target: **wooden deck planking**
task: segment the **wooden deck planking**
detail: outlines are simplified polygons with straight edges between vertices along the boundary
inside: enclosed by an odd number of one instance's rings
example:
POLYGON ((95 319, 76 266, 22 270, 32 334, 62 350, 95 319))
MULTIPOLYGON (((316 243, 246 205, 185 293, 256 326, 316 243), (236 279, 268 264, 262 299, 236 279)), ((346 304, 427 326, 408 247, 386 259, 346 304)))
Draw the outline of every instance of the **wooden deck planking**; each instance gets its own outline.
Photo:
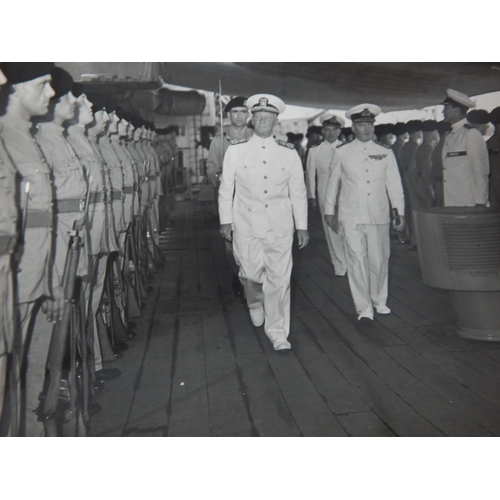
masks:
POLYGON ((121 378, 109 382, 99 399, 104 411, 92 418, 92 435, 157 436, 485 436, 500 435, 500 344, 464 340, 457 335, 454 316, 447 292, 429 288, 422 282, 417 252, 406 245, 392 244, 389 305, 394 313, 388 316, 376 315, 374 324, 362 325, 357 322, 347 278, 335 278, 318 213, 310 216, 311 243, 304 251, 293 250, 291 352, 275 353, 262 328, 254 328, 243 300, 233 295, 231 287, 232 273, 226 258, 213 206, 191 201, 179 203, 160 239, 166 258, 165 267, 155 274, 143 317, 137 319, 137 337, 129 342, 130 348, 114 365, 123 371, 121 378))
POLYGON ((398 333, 405 342, 410 346, 439 368, 441 370, 449 375, 470 391, 484 398, 494 405, 499 406, 500 400, 500 387, 496 382, 485 376, 474 367, 472 367, 455 357, 457 351, 451 350, 446 350, 441 347, 437 347, 435 342, 419 332, 410 331, 401 329, 398 333))
POLYGON ((306 311, 298 313, 304 324, 315 338, 337 369, 373 411, 395 435, 406 436, 434 436, 443 434, 434 426, 417 412, 398 395, 363 361, 343 339, 333 333, 330 323, 326 319, 314 312, 306 311))
MULTIPOLYGON (((488 401, 470 391, 452 377, 408 346, 387 347, 385 351, 402 366, 443 399, 473 420, 483 428, 498 435, 500 434, 500 410, 488 401)), ((460 427, 459 432, 463 433, 464 429, 460 427)))
POLYGON ((209 239, 205 236, 203 244, 205 251, 201 251, 198 246, 198 257, 204 346, 208 393, 211 435, 216 436, 248 436, 253 432, 251 419, 246 405, 244 391, 239 374, 232 344, 223 314, 223 306, 218 291, 218 284, 209 239))
POLYGON ((92 418, 90 435, 99 436, 120 436, 124 434, 130 410, 134 402, 137 380, 143 368, 144 355, 148 342, 154 319, 154 304, 159 296, 160 284, 163 283, 161 270, 155 277, 151 283, 153 290, 148 297, 141 317, 135 318, 137 337, 127 342, 129 347, 124 353, 123 358, 117 360, 112 364, 112 368, 118 368, 122 373, 119 378, 106 382, 104 391, 97 396, 96 402, 103 407, 103 411, 92 418))

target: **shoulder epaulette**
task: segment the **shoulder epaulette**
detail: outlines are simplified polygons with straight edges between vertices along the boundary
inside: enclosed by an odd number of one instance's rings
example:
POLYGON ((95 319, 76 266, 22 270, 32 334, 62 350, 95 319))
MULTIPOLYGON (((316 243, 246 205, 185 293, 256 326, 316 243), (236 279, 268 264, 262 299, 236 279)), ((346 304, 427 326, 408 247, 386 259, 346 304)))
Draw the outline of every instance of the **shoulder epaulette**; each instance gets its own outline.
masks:
POLYGON ((376 143, 376 144, 381 146, 387 149, 391 149, 391 146, 384 144, 376 140, 373 141, 376 143))
POLYGON ((352 140, 349 140, 339 145, 338 145, 336 149, 340 148, 346 145, 351 143, 351 141, 352 143, 354 139, 350 139, 352 140))
POLYGON ((295 149, 293 144, 277 139, 275 139, 277 144, 281 146, 287 147, 289 149, 295 149))
POLYGON ((468 123, 466 123, 462 126, 465 126, 463 127, 469 130, 473 129, 474 127, 468 123))
POLYGON ((236 145, 248 142, 250 138, 245 138, 247 139, 234 140, 230 142, 230 145, 236 145))
POLYGON ((310 149, 312 149, 317 147, 322 143, 318 144, 315 144, 310 147, 310 149))

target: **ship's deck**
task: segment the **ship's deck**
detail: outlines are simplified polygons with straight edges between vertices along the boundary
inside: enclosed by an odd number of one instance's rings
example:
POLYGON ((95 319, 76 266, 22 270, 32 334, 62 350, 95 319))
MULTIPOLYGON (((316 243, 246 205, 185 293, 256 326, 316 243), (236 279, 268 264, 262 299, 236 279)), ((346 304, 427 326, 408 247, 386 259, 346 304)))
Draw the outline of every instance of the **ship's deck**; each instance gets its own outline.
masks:
POLYGON ((137 334, 123 357, 112 364, 123 372, 120 377, 107 383, 97 401, 104 409, 91 419, 91 436, 500 436, 500 343, 469 341, 457 336, 455 315, 446 291, 429 288, 422 282, 417 253, 411 246, 392 241, 389 306, 393 312, 390 316, 377 316, 372 324, 358 324, 347 279, 334 276, 318 213, 309 215, 311 240, 306 250, 295 250, 292 286, 291 353, 275 353, 262 328, 254 328, 243 300, 234 296, 231 289, 232 273, 226 259, 213 203, 179 201, 161 240, 166 265, 155 273, 142 317, 135 319, 137 334))

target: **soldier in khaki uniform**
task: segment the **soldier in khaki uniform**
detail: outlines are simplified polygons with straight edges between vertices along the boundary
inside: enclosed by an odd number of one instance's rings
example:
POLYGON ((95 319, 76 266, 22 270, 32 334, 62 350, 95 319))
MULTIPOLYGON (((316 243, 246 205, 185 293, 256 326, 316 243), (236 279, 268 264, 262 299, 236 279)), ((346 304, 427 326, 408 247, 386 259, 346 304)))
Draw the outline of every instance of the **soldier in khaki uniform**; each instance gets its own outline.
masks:
POLYGON ((123 188, 123 217, 126 230, 128 230, 133 219, 137 207, 134 206, 135 196, 135 189, 136 181, 134 167, 134 161, 128 152, 125 146, 125 141, 128 134, 128 128, 129 124, 125 118, 125 114, 122 108, 117 107, 115 113, 118 120, 116 129, 116 133, 110 136, 110 143, 113 150, 119 160, 122 170, 123 188))
MULTIPOLYGON (((2 415, 5 393, 6 393, 8 358, 12 355, 13 345, 16 329, 14 307, 14 297, 12 255, 16 247, 18 239, 17 223, 18 217, 18 208, 16 204, 16 170, 5 148, 2 138, 2 125, 0 125, 0 284, 0 409, 0 420, 2 415)), ((8 81, 0 69, 0 87, 8 81)), ((6 433, 10 432, 7 428, 6 433)))
POLYGON ((108 222, 106 199, 107 192, 102 162, 86 135, 86 126, 95 121, 92 111, 92 103, 88 100, 81 84, 74 84, 72 92, 76 99, 76 117, 67 129, 67 140, 75 152, 85 169, 90 192, 87 219, 88 238, 86 248, 89 258, 89 279, 85 284, 85 291, 86 299, 91 301, 89 324, 93 335, 93 350, 96 375, 100 380, 103 375, 103 360, 110 360, 115 357, 107 336, 100 341, 97 328, 96 317, 103 290, 106 266, 99 266, 99 255, 110 253, 107 243, 107 233, 112 227, 108 222))
MULTIPOLYGON (((409 139, 409 135, 406 124, 402 122, 397 122, 393 127, 393 132, 396 137, 396 141, 394 143, 391 148, 396 158, 396 159, 400 168, 401 159, 400 157, 402 149, 409 139)), ((400 171, 401 174, 401 168, 400 171)))
MULTIPOLYGON (((119 251, 119 247, 116 237, 113 208, 112 207, 112 185, 109 167, 102 154, 99 145, 99 138, 105 135, 110 118, 106 111, 106 100, 103 95, 89 92, 86 96, 92 104, 94 119, 93 123, 87 128, 87 137, 94 153, 93 157, 98 163, 101 169, 103 180, 103 188, 105 196, 104 217, 105 230, 100 245, 100 253, 91 257, 94 263, 95 283, 92 295, 92 311, 94 323, 94 327, 98 333, 103 363, 114 361, 118 356, 113 350, 106 325, 102 321, 98 321, 97 317, 103 293, 110 254, 119 251)), ((103 370, 96 373, 98 380, 104 380, 109 377, 103 377, 103 370)))
POLYGON ((409 234, 412 241, 415 241, 412 215, 413 207, 413 203, 415 196, 415 189, 414 180, 416 176, 417 165, 416 158, 417 151, 421 146, 423 138, 422 121, 418 120, 412 120, 406 123, 409 136, 409 140, 402 148, 398 165, 401 174, 401 178, 403 183, 405 196, 405 209, 407 226, 406 230, 409 234))
POLYGON ((92 109, 94 118, 93 123, 86 128, 86 134, 89 142, 94 152, 94 156, 99 162, 103 179, 103 188, 105 197, 105 207, 104 218, 106 227, 100 245, 104 253, 119 252, 119 247, 116 237, 114 216, 112 206, 112 185, 110 173, 110 169, 103 156, 99 144, 99 138, 106 134, 107 127, 110 120, 108 113, 106 111, 106 100, 103 95, 96 93, 89 92, 85 94, 87 98, 92 104, 92 109))
POLYGON ((148 203, 148 198, 149 194, 148 185, 146 179, 146 170, 147 158, 141 146, 141 141, 143 130, 144 121, 139 117, 134 117, 132 120, 132 124, 134 128, 131 143, 132 155, 135 160, 138 176, 138 189, 140 193, 140 201, 139 214, 141 218, 144 216, 148 203))
MULTIPOLYGON (((230 100, 224 108, 224 112, 229 116, 230 122, 229 129, 218 134, 212 139, 209 150, 207 162, 207 177, 214 187, 218 189, 219 183, 219 179, 222 173, 224 156, 231 142, 250 138, 253 134, 253 130, 246 126, 249 114, 246 105, 246 97, 239 96, 230 100)), ((232 288, 235 295, 240 296, 243 291, 241 283, 238 277, 239 268, 234 258, 232 242, 225 240, 225 253, 233 271, 232 288)))
POLYGON ((434 206, 440 207, 444 206, 443 181, 443 169, 442 152, 445 142, 445 138, 451 131, 451 125, 445 121, 440 121, 437 125, 437 129, 440 137, 439 141, 432 153, 432 163, 431 182, 434 194, 434 206))
MULTIPOLYGON (((52 99, 49 115, 53 119, 38 123, 35 138, 52 170, 54 179, 56 219, 55 248, 52 287, 52 291, 54 298, 54 317, 62 308, 63 295, 62 282, 69 241, 69 233, 76 227, 80 230, 85 250, 88 243, 87 233, 84 224, 84 213, 87 190, 84 168, 71 145, 66 140, 63 124, 74 117, 76 106, 76 99, 72 93, 73 80, 70 74, 61 68, 55 67, 52 72, 52 85, 56 93, 52 99)), ((87 250, 80 253, 77 275, 82 277, 88 275, 89 265, 87 250)))
MULTIPOLYGON (((149 220, 150 227, 151 247, 154 245, 159 245, 159 230, 158 205, 158 197, 159 197, 157 185, 159 180, 159 162, 155 152, 152 147, 152 139, 154 132, 154 126, 151 122, 146 122, 145 129, 142 136, 142 146, 147 158, 147 177, 149 197, 148 195, 149 203, 147 209, 147 213, 149 220)), ((154 252, 151 253, 154 257, 154 252)))
MULTIPOLYGON (((437 122, 432 120, 427 120, 422 123, 423 141, 416 153, 416 169, 413 171, 411 181, 413 186, 413 192, 414 196, 412 209, 429 208, 434 205, 434 195, 431 178, 432 170, 432 154, 439 142, 439 133, 437 129, 437 122)), ((411 234, 413 239, 412 244, 416 244, 415 235, 411 234)))
POLYGON ((310 239, 307 230, 307 197, 301 160, 293 146, 275 139, 272 134, 279 113, 284 111, 285 106, 282 100, 275 96, 266 94, 259 94, 248 98, 247 107, 251 111, 255 133, 251 138, 233 142, 224 156, 222 181, 219 190, 219 210, 222 236, 228 240, 233 240, 235 258, 240 267, 239 276, 245 288, 247 302, 253 324, 258 327, 265 323, 264 329, 276 352, 292 348, 288 340, 290 320, 290 280, 292 265, 292 247, 294 228, 296 228, 299 248, 305 247, 310 239))
POLYGON ((8 93, 6 112, 0 119, 4 145, 21 178, 19 190, 23 232, 21 244, 16 255, 17 264, 16 283, 16 303, 19 320, 19 333, 16 337, 16 354, 23 363, 21 374, 25 381, 21 434, 29 436, 44 436, 43 424, 37 420, 38 397, 42 389, 44 368, 52 329, 52 322, 58 318, 47 317, 40 312, 40 307, 47 297, 51 297, 52 257, 53 195, 52 172, 31 133, 32 117, 44 115, 48 112, 50 98, 55 94, 50 84, 53 63, 2 63, 1 68, 8 80, 1 90, 8 93))

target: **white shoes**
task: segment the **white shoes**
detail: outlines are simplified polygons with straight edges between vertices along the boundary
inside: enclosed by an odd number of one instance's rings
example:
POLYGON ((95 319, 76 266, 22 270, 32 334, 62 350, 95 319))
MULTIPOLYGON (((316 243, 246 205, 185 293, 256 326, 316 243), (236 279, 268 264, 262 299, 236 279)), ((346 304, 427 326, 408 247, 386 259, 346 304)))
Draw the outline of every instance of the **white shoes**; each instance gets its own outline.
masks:
POLYGON ((286 340, 277 340, 273 342, 273 347, 275 351, 279 351, 290 350, 291 348, 291 344, 286 340))
POLYGON ((265 317, 264 313, 264 309, 261 305, 261 308, 257 309, 249 309, 250 314, 252 322, 255 327, 259 327, 263 325, 264 323, 265 317))
POLYGON ((385 306, 375 306, 375 309, 378 314, 387 315, 391 313, 391 309, 384 305, 385 306))
MULTIPOLYGON (((265 315, 263 305, 259 308, 255 309, 249 309, 250 315, 252 322, 255 327, 259 327, 263 325, 265 320, 265 315)), ((273 342, 273 347, 275 351, 283 351, 291 349, 291 344, 285 339, 278 339, 273 342)))
POLYGON ((368 307, 359 313, 358 317, 358 321, 373 321, 373 309, 370 307, 368 307))

